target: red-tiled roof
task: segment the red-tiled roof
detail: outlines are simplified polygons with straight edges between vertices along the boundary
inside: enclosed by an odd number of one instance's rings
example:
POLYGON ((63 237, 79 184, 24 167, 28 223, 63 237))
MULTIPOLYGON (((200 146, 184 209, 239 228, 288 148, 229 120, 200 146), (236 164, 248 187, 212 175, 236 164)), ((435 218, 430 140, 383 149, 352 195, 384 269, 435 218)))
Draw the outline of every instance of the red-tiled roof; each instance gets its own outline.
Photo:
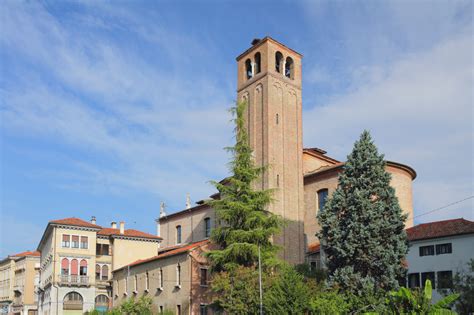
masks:
POLYGON ((186 244, 181 247, 172 250, 166 251, 164 253, 148 258, 144 259, 140 259, 120 268, 113 271, 117 271, 127 267, 130 267, 138 265, 144 263, 153 261, 183 253, 187 252, 210 242, 207 238, 206 240, 204 240, 188 244, 186 244))
POLYGON ((40 256, 40 252, 38 251, 26 251, 24 252, 23 252, 16 254, 10 256, 16 257, 20 257, 31 256, 39 257, 40 256))
POLYGON ((120 229, 108 228, 102 228, 101 230, 96 233, 99 235, 104 235, 108 236, 115 235, 121 235, 131 237, 151 238, 152 239, 163 239, 159 236, 153 235, 148 233, 132 229, 128 229, 124 230, 124 234, 120 234, 120 229))
POLYGON ((63 219, 55 220, 50 221, 49 223, 55 224, 59 224, 75 226, 88 227, 101 229, 102 227, 98 225, 94 224, 91 223, 78 218, 73 217, 71 218, 67 218, 63 219))
POLYGON ((474 222, 460 218, 458 219, 447 220, 420 224, 415 226, 407 229, 407 233, 409 241, 428 239, 450 236, 466 234, 474 233, 474 222))
POLYGON ((310 253, 316 253, 320 252, 320 244, 319 242, 315 242, 308 245, 308 247, 307 252, 310 253))

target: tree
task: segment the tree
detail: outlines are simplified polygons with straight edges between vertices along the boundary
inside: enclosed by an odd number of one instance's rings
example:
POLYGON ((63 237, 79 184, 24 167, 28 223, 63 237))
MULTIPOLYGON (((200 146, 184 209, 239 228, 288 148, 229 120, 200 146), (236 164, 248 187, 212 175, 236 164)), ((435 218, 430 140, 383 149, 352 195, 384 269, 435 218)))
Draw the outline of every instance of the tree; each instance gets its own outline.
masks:
POLYGON ((235 146, 226 149, 232 153, 233 157, 230 163, 230 169, 233 175, 222 182, 212 182, 219 192, 220 198, 207 202, 215 210, 217 219, 221 224, 211 233, 211 240, 219 245, 219 249, 209 252, 208 256, 214 271, 228 271, 240 266, 248 267, 255 266, 258 259, 258 245, 261 249, 262 263, 269 266, 277 264, 276 254, 278 247, 271 242, 271 237, 279 232, 282 222, 280 217, 265 210, 272 200, 272 190, 254 190, 253 186, 263 173, 265 168, 255 166, 244 122, 245 103, 239 103, 231 109, 234 117, 236 140, 235 146))
POLYGON ((456 301, 455 308, 458 313, 463 315, 466 314, 470 314, 474 313, 474 259, 470 259, 468 263, 468 271, 457 272, 453 278, 453 284, 452 289, 443 290, 443 295, 448 295, 451 293, 459 293, 459 299, 456 301))
POLYGON ((408 252, 407 240, 404 225, 406 218, 400 207, 394 190, 390 185, 391 175, 385 171, 384 155, 379 154, 368 131, 364 131, 356 143, 339 177, 338 186, 322 211, 317 214, 321 229, 317 236, 321 239, 328 269, 330 283, 349 293, 359 295, 370 293, 382 293, 398 288, 398 281, 407 273, 402 261, 408 252))

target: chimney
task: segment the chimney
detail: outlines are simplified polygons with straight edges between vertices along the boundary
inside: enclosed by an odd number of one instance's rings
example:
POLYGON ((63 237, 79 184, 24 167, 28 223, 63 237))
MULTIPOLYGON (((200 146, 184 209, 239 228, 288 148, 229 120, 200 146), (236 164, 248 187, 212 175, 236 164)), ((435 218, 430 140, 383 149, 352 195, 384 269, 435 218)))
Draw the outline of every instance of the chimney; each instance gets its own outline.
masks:
POLYGON ((122 221, 120 223, 120 234, 124 234, 125 227, 125 223, 126 222, 122 221))
POLYGON ((96 225, 96 217, 94 216, 92 216, 90 222, 95 225, 96 225))
POLYGON ((117 223, 114 221, 112 221, 111 224, 111 228, 116 229, 117 229, 117 223))
POLYGON ((191 202, 190 195, 188 192, 186 195, 186 209, 190 209, 191 207, 191 202))

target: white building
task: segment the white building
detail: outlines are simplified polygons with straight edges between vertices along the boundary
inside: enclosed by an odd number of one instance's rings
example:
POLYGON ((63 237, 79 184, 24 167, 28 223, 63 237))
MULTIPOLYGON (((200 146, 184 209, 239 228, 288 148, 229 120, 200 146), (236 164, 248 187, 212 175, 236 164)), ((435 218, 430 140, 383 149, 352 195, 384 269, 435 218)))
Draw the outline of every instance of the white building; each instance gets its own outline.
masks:
POLYGON ((406 230, 410 244, 409 252, 407 256, 408 270, 407 285, 411 288, 423 286, 427 279, 431 280, 433 288, 433 298, 436 302, 441 296, 438 290, 451 287, 453 276, 458 272, 467 271, 467 264, 470 259, 474 259, 474 222, 462 219, 456 219, 420 224, 406 230))

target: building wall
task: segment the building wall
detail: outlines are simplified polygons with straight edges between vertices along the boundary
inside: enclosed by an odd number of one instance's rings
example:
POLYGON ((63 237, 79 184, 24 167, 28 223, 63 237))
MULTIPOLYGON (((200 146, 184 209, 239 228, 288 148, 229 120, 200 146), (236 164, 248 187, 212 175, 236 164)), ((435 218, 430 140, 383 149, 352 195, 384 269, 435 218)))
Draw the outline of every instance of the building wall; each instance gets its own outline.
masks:
POLYGON ((191 211, 183 211, 183 213, 175 216, 163 218, 159 220, 161 236, 164 237, 160 247, 165 247, 177 245, 176 226, 181 225, 182 240, 182 244, 195 242, 206 239, 205 233, 204 218, 211 218, 211 229, 216 226, 215 213, 209 206, 199 206, 199 208, 191 211))
POLYGON ((321 159, 319 159, 306 153, 303 153, 303 168, 304 174, 310 173, 315 171, 325 166, 330 166, 334 164, 321 159))
POLYGON ((113 245, 112 270, 118 269, 128 264, 137 260, 151 257, 158 254, 159 243, 155 241, 141 241, 126 239, 121 239, 114 236, 113 245))
POLYGON ((7 258, 0 262, 0 310, 8 311, 13 300, 14 271, 15 267, 15 263, 13 259, 7 258))
MULTIPOLYGON (((439 271, 452 271, 453 275, 457 272, 467 271, 467 264, 470 259, 474 259, 474 234, 467 234, 441 238, 425 240, 415 241, 410 242, 409 252, 407 256, 408 268, 408 273, 438 272, 439 271), (420 246, 443 244, 446 243, 452 243, 452 254, 446 254, 436 255, 430 256, 419 256, 419 250, 420 246)), ((438 300, 441 296, 438 290, 434 290, 433 296, 435 300, 438 300)))

